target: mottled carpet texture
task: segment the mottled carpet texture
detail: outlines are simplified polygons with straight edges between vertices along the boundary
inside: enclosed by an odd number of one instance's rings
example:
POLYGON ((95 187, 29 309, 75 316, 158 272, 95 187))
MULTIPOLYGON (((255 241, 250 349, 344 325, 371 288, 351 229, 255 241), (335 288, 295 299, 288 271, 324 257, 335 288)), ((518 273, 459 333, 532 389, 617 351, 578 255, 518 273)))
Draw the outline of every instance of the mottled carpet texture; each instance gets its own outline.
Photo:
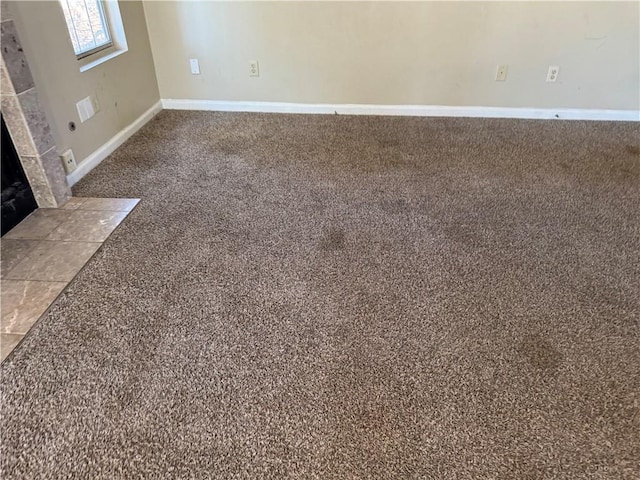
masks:
POLYGON ((140 197, 141 202, 2 367, 2 478, 175 479, 636 479, 640 474, 640 168, 638 124, 547 121, 321 116, 164 111, 74 188, 77 196, 140 197))

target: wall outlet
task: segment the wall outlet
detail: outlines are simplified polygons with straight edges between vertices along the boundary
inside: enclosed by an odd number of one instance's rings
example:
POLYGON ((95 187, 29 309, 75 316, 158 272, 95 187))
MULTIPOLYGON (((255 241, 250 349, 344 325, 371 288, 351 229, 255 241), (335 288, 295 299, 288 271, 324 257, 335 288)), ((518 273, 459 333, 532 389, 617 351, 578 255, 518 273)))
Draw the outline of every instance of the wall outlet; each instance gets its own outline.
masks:
POLYGON ((191 74, 195 75, 199 75, 200 73, 199 61, 196 57, 196 59, 189 59, 190 65, 191 74))
POLYGON ((254 77, 259 77, 259 65, 257 60, 249 60, 249 76, 254 77))
POLYGON ((546 82, 556 82, 557 78, 559 74, 559 66, 549 66, 546 82))
POLYGON ((94 106, 91 95, 76 103, 76 107, 79 115, 80 121, 83 123, 95 115, 96 111, 94 108, 94 106))
POLYGON ((495 81, 506 81, 507 77, 508 70, 508 66, 506 65, 499 65, 497 69, 495 81))
POLYGON ((69 174, 76 170, 77 166, 73 153, 71 149, 67 149, 67 150, 63 152, 60 156, 62 162, 65 170, 67 174, 69 174))

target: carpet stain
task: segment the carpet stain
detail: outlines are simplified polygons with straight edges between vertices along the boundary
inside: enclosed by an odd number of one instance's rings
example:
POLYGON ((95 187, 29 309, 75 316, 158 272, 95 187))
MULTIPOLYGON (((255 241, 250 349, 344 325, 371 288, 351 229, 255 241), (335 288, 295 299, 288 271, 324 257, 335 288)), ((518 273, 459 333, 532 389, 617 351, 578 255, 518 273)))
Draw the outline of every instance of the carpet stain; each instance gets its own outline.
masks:
POLYGON ((345 234, 343 230, 339 228, 335 227, 326 228, 321 238, 319 243, 319 247, 321 250, 328 251, 339 250, 344 249, 345 245, 345 234))
POLYGON ((640 147, 633 145, 627 145, 626 144, 625 149, 629 154, 634 155, 640 155, 640 147))
POLYGON ((563 362, 563 355, 544 338, 537 335, 531 335, 524 338, 519 347, 519 351, 527 360, 530 364, 538 369, 551 373, 556 371, 563 362))
POLYGON ((453 241, 460 244, 475 246, 482 244, 484 241, 484 237, 481 228, 483 227, 476 224, 453 223, 444 227, 443 228, 444 233, 453 241))
POLYGON ((403 199, 397 199, 393 200, 383 200, 379 204, 383 211, 393 214, 401 214, 410 211, 409 205, 407 201, 403 199))
POLYGON ((397 139, 378 139, 377 141, 379 146, 383 148, 392 148, 397 147, 401 144, 400 143, 397 139))

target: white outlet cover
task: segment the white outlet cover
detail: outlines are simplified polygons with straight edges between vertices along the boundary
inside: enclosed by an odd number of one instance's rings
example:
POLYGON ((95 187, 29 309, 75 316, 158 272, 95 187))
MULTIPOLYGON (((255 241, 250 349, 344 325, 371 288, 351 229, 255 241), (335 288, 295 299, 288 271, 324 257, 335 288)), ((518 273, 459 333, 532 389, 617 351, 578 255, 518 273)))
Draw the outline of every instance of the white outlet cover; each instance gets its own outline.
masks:
POLYGON ((190 66, 191 74, 195 75, 199 75, 201 72, 200 73, 199 61, 196 57, 195 59, 190 59, 190 66))
POLYGON ((64 168, 67 174, 71 173, 76 170, 77 166, 74 155, 71 149, 67 149, 67 150, 63 152, 60 156, 64 168))
POLYGON ((499 65, 497 69, 496 76, 496 81, 506 81, 508 72, 508 66, 506 65, 499 65))
POLYGON ((257 60, 249 60, 249 76, 254 77, 259 77, 259 64, 257 60))
POLYGON ((558 78, 560 66, 549 66, 548 72, 546 80, 548 82, 556 82, 557 78, 558 78))

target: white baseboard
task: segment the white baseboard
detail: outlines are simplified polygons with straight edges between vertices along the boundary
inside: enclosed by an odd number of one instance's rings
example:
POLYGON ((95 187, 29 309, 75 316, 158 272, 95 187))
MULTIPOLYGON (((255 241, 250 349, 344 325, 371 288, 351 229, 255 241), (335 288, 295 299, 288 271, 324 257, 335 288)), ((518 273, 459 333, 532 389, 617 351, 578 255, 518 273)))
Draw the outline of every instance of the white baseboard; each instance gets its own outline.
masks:
POLYGON ((78 163, 77 169, 67 176, 67 181, 70 186, 74 185, 133 135, 158 113, 162 110, 162 101, 159 101, 151 107, 129 125, 120 131, 103 145, 96 150, 84 159, 78 163))
POLYGON ((640 111, 634 110, 617 110, 555 109, 459 106, 384 105, 350 104, 314 104, 270 102, 225 101, 176 99, 162 99, 162 107, 166 109, 247 112, 293 113, 322 114, 367 115, 419 116, 448 117, 513 118, 518 119, 547 119, 625 121, 640 121, 640 111))
POLYGON ((66 177, 71 187, 81 179, 134 134, 163 109, 246 112, 314 114, 370 115, 445 117, 505 118, 524 119, 600 120, 605 121, 640 121, 640 110, 553 109, 461 106, 382 105, 354 104, 315 104, 272 102, 225 101, 178 99, 161 99, 133 122, 80 162, 76 170, 66 177))

